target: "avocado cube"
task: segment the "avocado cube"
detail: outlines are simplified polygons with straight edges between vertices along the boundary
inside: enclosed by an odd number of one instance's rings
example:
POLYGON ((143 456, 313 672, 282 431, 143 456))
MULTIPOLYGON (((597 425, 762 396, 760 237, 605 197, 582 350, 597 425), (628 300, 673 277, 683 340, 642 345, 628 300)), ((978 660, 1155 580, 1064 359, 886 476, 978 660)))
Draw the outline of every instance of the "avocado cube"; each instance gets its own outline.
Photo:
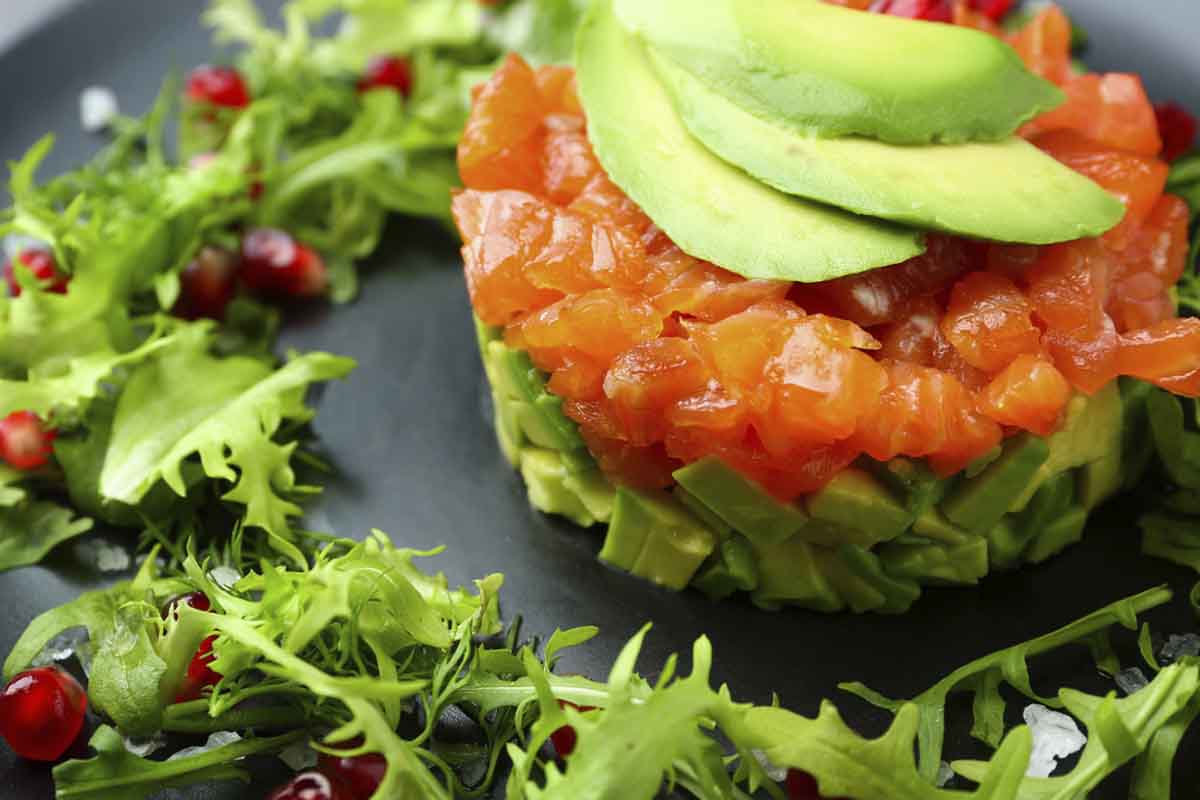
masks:
POLYGON ((1050 450, 1046 440, 1030 434, 1022 434, 1009 440, 1002 455, 977 477, 960 481, 940 506, 949 521, 971 532, 982 533, 995 527, 1005 515, 1015 500, 1026 491, 1049 456, 1050 450))
POLYGON ((500 327, 490 326, 483 322, 478 317, 473 315, 473 323, 477 341, 481 353, 486 361, 486 351, 489 343, 500 339, 502 335, 502 331, 500 327))
POLYGON ((711 530, 718 534, 721 539, 725 540, 734 534, 733 528, 703 503, 680 485, 676 485, 670 490, 676 499, 711 530))
POLYGON ((905 505, 914 517, 919 517, 941 501, 947 489, 948 481, 940 478, 922 461, 900 457, 881 463, 868 458, 864 460, 874 474, 905 498, 905 505))
POLYGON ((889 489, 866 472, 858 469, 848 468, 836 475, 824 488, 808 497, 806 503, 808 513, 813 519, 827 522, 864 533, 856 543, 868 545, 895 538, 905 532, 913 522, 914 516, 893 494, 889 489))
POLYGON ((668 493, 634 490, 623 487, 617 489, 612 519, 599 558, 606 563, 670 589, 680 590, 687 586, 702 564, 716 548, 717 538, 668 493))
POLYGON ((816 554, 824 549, 815 547, 798 536, 781 542, 751 541, 759 569, 759 585, 752 595, 752 601, 761 608, 776 609, 783 605, 793 605, 824 612, 834 612, 842 609, 845 604, 827 578, 816 554))
POLYGON ((837 594, 853 613, 860 614, 883 609, 888 603, 888 599, 884 592, 871 581, 850 568, 849 564, 842 558, 838 549, 830 548, 817 548, 816 555, 822 571, 837 594))
POLYGON ((779 502, 759 485, 729 467, 718 458, 710 456, 682 468, 674 473, 675 480, 687 491, 731 527, 746 536, 756 545, 779 544, 788 540, 803 528, 808 518, 798 506, 779 502))
POLYGON ((884 603, 873 610, 888 614, 901 614, 908 611, 922 592, 915 581, 891 575, 886 572, 878 557, 872 552, 856 545, 846 544, 837 549, 837 556, 853 575, 868 584, 884 598, 884 603))
MULTIPOLYGON (((593 510, 604 506, 599 497, 589 497, 589 502, 585 503, 581 496, 582 483, 566 469, 559 454, 552 450, 530 447, 521 451, 520 470, 526 485, 530 502, 536 509, 549 514, 561 514, 582 527, 589 527, 602 521, 593 510)), ((582 487, 587 491, 602 495, 602 490, 595 486, 582 487)))
MULTIPOLYGON (((1123 483, 1123 460, 1120 454, 1115 455, 1085 465, 1079 469, 1077 476, 1077 493, 1081 506, 1088 511, 1095 509, 1120 491, 1123 483)), ((1150 447, 1142 447, 1146 452, 1150 452, 1150 447)))
POLYGON ((966 532, 949 522, 937 508, 931 508, 915 520, 912 529, 913 533, 928 540, 933 540, 952 545, 964 544, 978 537, 966 532))
POLYGON ((1088 517, 1088 511, 1081 507, 1073 507, 1035 536, 1025 552, 1025 559, 1031 563, 1040 563, 1059 553, 1070 545, 1078 542, 1082 537, 1088 517))
POLYGON ((988 573, 988 543, 985 537, 974 537, 959 543, 953 544, 933 541, 913 542, 896 540, 883 545, 878 554, 881 563, 888 574, 913 580, 920 584, 937 585, 974 585, 988 573))
POLYGON ((1003 571, 1015 568, 1021 562, 1021 557, 1036 533, 1034 529, 1018 525, 1013 517, 1009 516, 998 522, 987 534, 989 560, 993 568, 1003 571))
POLYGON ((723 599, 738 591, 753 591, 759 584, 758 567, 754 552, 747 539, 738 534, 733 534, 723 540, 708 562, 692 581, 693 585, 715 600, 723 599))

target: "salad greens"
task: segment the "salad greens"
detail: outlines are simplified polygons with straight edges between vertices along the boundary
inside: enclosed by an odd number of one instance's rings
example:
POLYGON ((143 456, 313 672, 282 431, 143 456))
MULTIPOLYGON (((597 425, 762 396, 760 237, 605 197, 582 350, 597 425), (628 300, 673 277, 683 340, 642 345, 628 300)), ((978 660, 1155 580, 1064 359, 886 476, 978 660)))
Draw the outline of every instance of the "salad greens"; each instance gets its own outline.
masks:
MULTIPOLYGON (((811 718, 771 705, 738 703, 729 688, 712 686, 713 651, 705 637, 696 641, 686 677, 674 655, 647 680, 636 669, 648 626, 630 639, 604 682, 556 673, 558 656, 596 636, 592 626, 556 631, 544 642, 522 640, 519 623, 504 627, 498 606, 503 577, 493 573, 461 589, 421 565, 436 553, 399 549, 379 531, 360 542, 303 531, 295 522, 313 488, 297 482, 313 385, 347 376, 354 362, 323 352, 274 357, 279 312, 245 293, 232 300, 221 323, 172 316, 184 289, 181 275, 205 246, 235 249, 242 230, 281 227, 319 251, 330 269, 332 300, 349 300, 356 292, 355 263, 373 254, 391 214, 446 219, 456 177, 454 151, 467 115, 470 90, 511 49, 538 63, 566 60, 585 0, 517 0, 489 10, 472 0, 293 0, 284 6, 282 30, 270 27, 251 0, 213 0, 205 17, 221 43, 236 44, 252 102, 238 111, 176 101, 181 88, 171 79, 146 117, 116 121, 114 140, 90 164, 42 183, 37 170, 54 144, 49 136, 11 167, 11 207, 0 214, 0 235, 19 235, 49 249, 72 283, 65 295, 39 291, 36 279, 19 272, 20 297, 0 297, 0 415, 32 410, 56 431, 55 465, 30 473, 0 465, 0 571, 35 563, 57 545, 93 529, 93 520, 142 531, 137 576, 47 611, 30 624, 3 664, 6 681, 32 664, 63 634, 86 630, 90 704, 104 719, 91 738, 92 755, 54 768, 57 798, 139 800, 165 788, 215 780, 249 780, 242 758, 281 752, 302 742, 337 756, 380 755, 387 768, 375 796, 450 799, 503 791, 512 800, 629 800, 677 787, 702 800, 785 799, 789 769, 812 774, 824 795, 868 800, 1074 800, 1132 762, 1132 798, 1170 800, 1172 762, 1200 711, 1200 658, 1159 666, 1144 623, 1137 643, 1154 678, 1122 700, 1065 689, 1045 698, 1033 689, 1029 659, 1066 647, 1087 646, 1106 675, 1120 671, 1113 629, 1138 630, 1139 616, 1171 599, 1162 587, 1120 601, 1052 633, 973 661, 909 701, 892 700, 857 683, 842 688, 895 715, 887 734, 870 740, 852 730, 829 701, 811 718), (1074 716, 1090 734, 1076 765, 1053 778, 1026 777, 1035 735, 1027 726, 1007 727, 1003 687, 1074 716), (994 755, 951 765, 973 791, 939 786, 951 694, 973 697, 973 733, 994 755), (162 761, 134 754, 124 736, 232 734, 221 745, 162 761), (378 53, 405 56, 413 69, 412 93, 359 89, 355 80, 378 53), (184 691, 190 663, 210 638, 217 683, 197 700, 184 691), (574 753, 556 759, 549 743, 568 725, 576 735, 574 753), (209 599, 207 611, 178 600, 195 591, 209 599), (178 116, 179 140, 173 151, 166 131, 178 116)), ((1200 404, 1142 388, 1138 407, 1159 454, 1154 511, 1142 519, 1146 551, 1200 568, 1200 404)), ((1171 187, 1200 210, 1200 160, 1177 165, 1171 187)), ((1193 269, 1178 287, 1181 309, 1200 314, 1200 279, 1193 269)), ((1190 601, 1200 611, 1200 584, 1190 601)))

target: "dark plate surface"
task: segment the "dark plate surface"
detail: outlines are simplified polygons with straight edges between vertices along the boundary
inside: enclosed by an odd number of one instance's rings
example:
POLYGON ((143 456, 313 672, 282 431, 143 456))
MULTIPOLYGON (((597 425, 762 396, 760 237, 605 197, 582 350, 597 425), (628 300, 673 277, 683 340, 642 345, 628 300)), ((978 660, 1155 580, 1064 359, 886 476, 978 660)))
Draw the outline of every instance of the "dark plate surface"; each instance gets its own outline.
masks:
MULTIPOLYGON (((621 644, 647 619, 656 623, 640 665, 652 674, 670 651, 685 651, 703 633, 715 641, 717 680, 728 682, 739 697, 766 702, 776 690, 789 707, 811 714, 822 697, 835 697, 837 681, 860 680, 895 697, 913 694, 968 660, 1051 629, 1123 596, 1166 582, 1185 593, 1193 576, 1181 568, 1139 557, 1133 502, 1119 500, 1099 512, 1085 543, 1043 566, 990 578, 977 590, 929 590, 912 613, 902 618, 825 616, 796 611, 768 614, 744 604, 713 605, 697 593, 667 594, 596 563, 599 537, 531 512, 521 484, 499 455, 483 408, 481 376, 454 239, 436 226, 398 221, 364 278, 362 296, 351 306, 315 311, 288 326, 284 346, 327 350, 355 357, 361 365, 349 381, 327 387, 315 428, 339 472, 310 518, 311 526, 358 536, 377 526, 406 546, 450 548, 437 563, 457 582, 498 570, 509 576, 504 595, 507 615, 523 614, 527 632, 549 633, 557 626, 598 624, 603 633, 588 649, 566 657, 564 669, 602 677, 621 644)), ((212 57, 206 32, 199 25, 200 0, 90 0, 30 36, 0 58, 0 158, 15 158, 48 129, 59 133, 59 145, 47 169, 60 170, 85 158, 99 144, 78 129, 77 93, 90 83, 112 86, 128 111, 146 107, 166 70, 188 68, 212 57)), ((1192 0, 1068 0, 1065 4, 1092 35, 1089 62, 1097 69, 1139 71, 1156 98, 1176 98, 1200 110, 1200 7, 1192 0)), ((44 566, 0 575, 0 655, 5 654, 34 615, 112 578, 92 572, 66 548, 44 566)), ((47 770, 20 763, 0 744, 0 798, 39 800, 53 796, 47 770)), ((253 788, 225 787, 193 791, 187 798, 259 798, 281 769, 273 762, 253 788)), ((844 694, 838 701, 849 721, 876 732, 885 717, 844 694)), ((1179 760, 1178 787, 1200 786, 1200 748, 1194 740, 1179 760)), ((1196 629, 1179 602, 1155 619, 1163 633, 1196 629)), ((966 729, 948 737, 948 756, 971 755, 966 729)), ((1089 678, 1087 656, 1060 667, 1089 678)), ((1119 782, 1096 800, 1126 797, 1119 782)), ((1191 789, 1178 788, 1177 798, 1194 797, 1191 789)), ((1093 680, 1093 691, 1112 687, 1093 680)))

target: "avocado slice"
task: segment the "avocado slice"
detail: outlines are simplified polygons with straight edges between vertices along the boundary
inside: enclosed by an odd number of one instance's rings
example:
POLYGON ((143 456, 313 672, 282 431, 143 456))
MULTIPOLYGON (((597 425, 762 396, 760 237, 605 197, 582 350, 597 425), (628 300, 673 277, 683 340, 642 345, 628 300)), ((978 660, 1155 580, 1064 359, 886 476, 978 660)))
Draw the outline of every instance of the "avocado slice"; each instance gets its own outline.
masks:
POLYGON ((564 465, 562 455, 554 450, 532 447, 521 448, 519 467, 526 486, 531 504, 540 511, 549 514, 561 514, 582 527, 588 527, 609 520, 613 514, 614 488, 598 470, 590 472, 573 472, 564 465))
POLYGON ((576 59, 580 95, 589 120, 588 133, 597 156, 609 176, 686 252, 746 277, 808 282, 822 281, 904 261, 924 251, 920 232, 791 197, 768 187, 714 156, 688 133, 651 66, 643 46, 622 27, 613 13, 612 0, 597 0, 578 32, 576 59))
POLYGON ((977 537, 959 528, 947 520, 943 514, 936 508, 930 508, 915 520, 912 529, 913 535, 926 539, 952 545, 963 544, 977 537))
POLYGON ((789 129, 746 112, 654 48, 646 48, 688 130, 713 153, 782 192, 907 225, 1006 242, 1047 244, 1101 235, 1123 219, 1125 207, 1117 197, 1017 136, 994 142, 915 146, 891 144, 861 137, 827 139, 789 129))
POLYGON ((1027 491, 1050 454, 1050 448, 1046 440, 1028 433, 1011 438, 1005 445, 1004 453, 977 477, 959 482, 940 506, 949 521, 971 532, 982 533, 989 531, 1001 521, 1016 499, 1027 491))
MULTIPOLYGON (((837 585, 841 576, 847 574, 857 581, 860 587, 865 586, 882 597, 882 603, 861 609, 887 614, 901 614, 907 612, 920 595, 920 586, 913 580, 888 574, 874 553, 856 545, 844 544, 836 550, 837 559, 845 569, 845 574, 836 566, 830 567, 831 581, 837 585)), ((853 610, 858 611, 851 593, 853 584, 848 584, 843 595, 853 610)))
POLYGON ((937 505, 943 498, 947 489, 948 481, 940 478, 922 461, 903 457, 896 457, 886 462, 880 462, 867 458, 862 460, 871 472, 905 497, 905 506, 914 518, 918 518, 937 505))
POLYGON ((677 483, 732 528, 746 536, 755 544, 777 544, 788 540, 804 528, 809 521, 808 517, 798 506, 778 501, 759 485, 729 467, 717 457, 710 456, 679 469, 673 475, 677 483))
POLYGON ((668 0, 617 0, 617 14, 623 23, 714 90, 761 119, 774 120, 797 131, 827 137, 859 135, 899 144, 942 142, 995 141, 1012 135, 1021 124, 1064 102, 1062 91, 1028 71, 1012 48, 996 37, 962 27, 916 22, 882 14, 866 14, 810 0, 668 0))
POLYGON ((865 532, 863 544, 869 545, 894 538, 905 532, 912 524, 914 516, 893 494, 889 489, 863 470, 849 467, 836 475, 824 488, 806 499, 807 513, 816 521, 828 522, 849 529, 865 532))
POLYGON ((680 590, 686 587, 702 564, 716 548, 717 537, 697 520, 667 492, 634 490, 622 487, 617 490, 611 522, 599 558, 606 563, 670 589, 680 590))
POLYGON ((1042 531, 1032 540, 1025 553, 1025 560, 1031 563, 1041 563, 1081 540, 1088 518, 1088 512, 1085 508, 1076 506, 1070 509, 1042 531))

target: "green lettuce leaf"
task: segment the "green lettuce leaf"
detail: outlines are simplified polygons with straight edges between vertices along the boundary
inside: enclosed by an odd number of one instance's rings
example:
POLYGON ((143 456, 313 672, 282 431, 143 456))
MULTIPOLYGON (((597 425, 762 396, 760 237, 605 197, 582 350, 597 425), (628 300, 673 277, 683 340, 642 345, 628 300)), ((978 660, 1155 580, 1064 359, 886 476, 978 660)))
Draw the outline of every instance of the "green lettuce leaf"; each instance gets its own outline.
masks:
POLYGON ((77 517, 73 510, 48 501, 26 501, 10 506, 0 505, 0 572, 37 563, 53 548, 90 530, 93 524, 90 519, 77 517))

